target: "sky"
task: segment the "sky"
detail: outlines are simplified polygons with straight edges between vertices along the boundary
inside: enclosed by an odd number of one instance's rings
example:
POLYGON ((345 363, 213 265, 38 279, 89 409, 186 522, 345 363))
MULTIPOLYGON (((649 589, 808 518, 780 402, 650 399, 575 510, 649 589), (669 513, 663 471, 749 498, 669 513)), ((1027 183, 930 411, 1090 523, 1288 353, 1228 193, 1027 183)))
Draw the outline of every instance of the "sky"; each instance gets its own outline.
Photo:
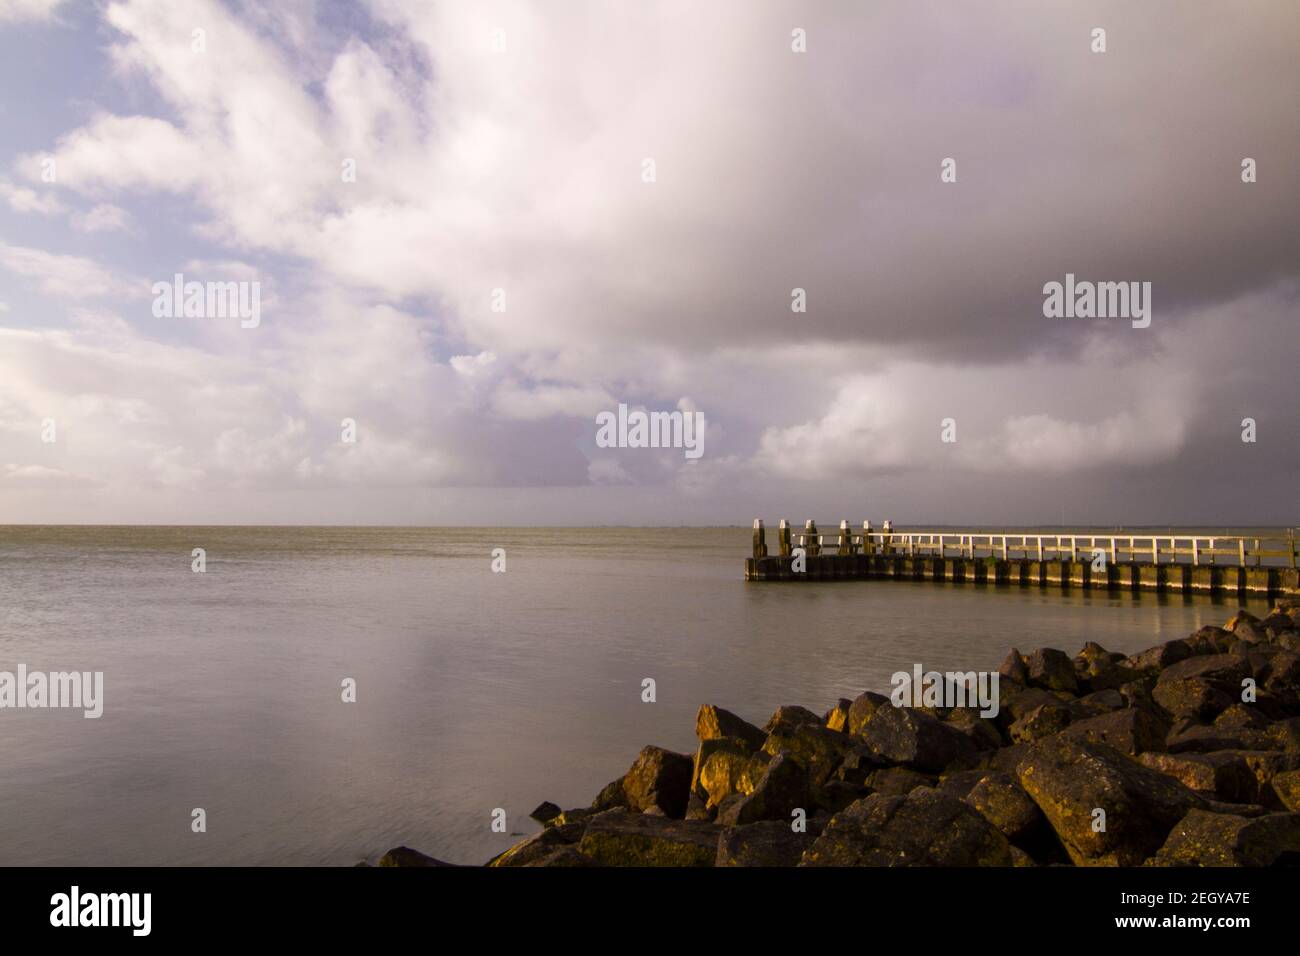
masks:
POLYGON ((0 523, 747 524, 753 517, 967 525, 1295 525, 1300 454, 1300 5, 1288 0, 1173 0, 1047 4, 1037 0, 818 2, 478 2, 277 0, 0 0, 0 523), (1077 281, 1150 283, 1150 319, 1046 316, 1045 285, 1077 281), (703 449, 605 447, 596 420, 618 408, 704 417, 703 449), (157 283, 256 283, 258 321, 159 307, 157 283))

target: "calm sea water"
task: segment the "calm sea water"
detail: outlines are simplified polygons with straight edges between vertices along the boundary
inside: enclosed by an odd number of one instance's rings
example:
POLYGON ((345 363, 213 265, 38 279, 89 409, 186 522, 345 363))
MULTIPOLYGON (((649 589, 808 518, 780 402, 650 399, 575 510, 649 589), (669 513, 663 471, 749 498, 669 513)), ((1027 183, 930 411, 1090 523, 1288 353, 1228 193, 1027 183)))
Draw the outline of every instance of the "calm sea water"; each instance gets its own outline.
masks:
POLYGON ((351 864, 402 842, 453 862, 480 863, 535 828, 526 814, 545 798, 565 806, 585 805, 649 743, 691 751, 695 709, 710 701, 762 723, 779 704, 802 704, 821 713, 839 697, 888 688, 890 674, 918 662, 940 670, 995 668, 1009 647, 1059 646, 1073 653, 1088 639, 1127 653, 1225 619, 1236 606, 1209 600, 893 582, 746 584, 742 579, 749 529, 458 529, 0 527, 0 669, 104 671, 104 715, 89 721, 78 711, 0 709, 0 864, 351 864), (491 833, 491 814, 504 807, 512 834, 491 833), (357 680, 357 703, 341 702, 341 680, 357 680), (191 810, 206 810, 207 833, 191 833, 191 810), (190 571, 194 547, 206 549, 207 573, 190 571), (507 572, 491 572, 493 548, 506 548, 507 572), (657 682, 657 702, 641 703, 641 681, 657 682))

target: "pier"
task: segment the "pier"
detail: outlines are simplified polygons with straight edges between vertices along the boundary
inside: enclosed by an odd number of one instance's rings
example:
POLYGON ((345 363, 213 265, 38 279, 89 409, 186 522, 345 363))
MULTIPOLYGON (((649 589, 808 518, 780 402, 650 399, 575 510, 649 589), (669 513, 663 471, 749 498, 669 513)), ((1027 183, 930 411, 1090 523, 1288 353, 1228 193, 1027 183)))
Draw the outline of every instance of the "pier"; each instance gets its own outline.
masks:
POLYGON ((1279 536, 1223 536, 1173 532, 1157 534, 1098 534, 1094 531, 1049 533, 988 531, 980 532, 895 530, 887 520, 878 531, 866 520, 858 530, 842 520, 836 532, 821 533, 811 519, 798 531, 782 519, 776 531, 776 552, 769 554, 764 521, 756 518, 753 528, 753 553, 745 562, 746 581, 919 580, 1007 586, 1212 593, 1300 594, 1295 528, 1279 536))

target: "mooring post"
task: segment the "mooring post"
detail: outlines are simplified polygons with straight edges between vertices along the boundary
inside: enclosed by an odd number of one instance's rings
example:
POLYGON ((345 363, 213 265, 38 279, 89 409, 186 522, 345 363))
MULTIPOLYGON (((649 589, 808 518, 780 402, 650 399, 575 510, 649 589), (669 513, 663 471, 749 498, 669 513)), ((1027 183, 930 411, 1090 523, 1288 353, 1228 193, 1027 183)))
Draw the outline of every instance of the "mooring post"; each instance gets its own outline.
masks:
POLYGON ((765 529, 763 520, 758 518, 753 521, 753 558, 758 559, 767 557, 767 548, 765 538, 765 529))
POLYGON ((792 557, 791 534, 791 529, 786 519, 780 519, 778 530, 778 542, 779 556, 785 558, 792 557))
POLYGON ((871 540, 872 529, 870 520, 864 520, 863 525, 862 537, 863 545, 863 550, 865 554, 870 555, 874 553, 874 546, 871 540))
POLYGON ((852 541, 852 535, 848 520, 843 518, 840 524, 840 530, 838 546, 838 554, 842 556, 852 555, 854 552, 852 541))
POLYGON ((810 557, 816 556, 820 554, 820 540, 814 519, 807 519, 805 526, 804 545, 806 555, 810 557))
POLYGON ((891 520, 885 520, 882 525, 882 529, 881 533, 882 539, 882 552, 885 554, 891 554, 893 549, 892 542, 892 531, 893 529, 891 520))

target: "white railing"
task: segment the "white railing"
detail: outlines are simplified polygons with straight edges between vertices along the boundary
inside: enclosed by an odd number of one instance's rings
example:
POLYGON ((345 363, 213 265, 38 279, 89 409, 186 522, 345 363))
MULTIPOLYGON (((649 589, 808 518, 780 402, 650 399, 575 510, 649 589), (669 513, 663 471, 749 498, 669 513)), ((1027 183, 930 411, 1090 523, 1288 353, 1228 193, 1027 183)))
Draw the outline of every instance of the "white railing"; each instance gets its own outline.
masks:
MULTIPOLYGON (((1098 534, 1094 532, 1066 532, 1046 534, 1027 532, 986 532, 851 530, 844 521, 836 532, 819 534, 813 521, 805 530, 794 530, 783 521, 777 535, 788 535, 792 547, 801 547, 811 554, 879 554, 976 559, 1079 560, 1094 560, 1100 552, 1108 563, 1223 565, 1246 567, 1297 567, 1297 545, 1294 528, 1282 535, 1262 536, 1207 535, 1172 532, 1157 534, 1098 534)), ((763 531, 761 522, 756 522, 756 535, 763 531)))

